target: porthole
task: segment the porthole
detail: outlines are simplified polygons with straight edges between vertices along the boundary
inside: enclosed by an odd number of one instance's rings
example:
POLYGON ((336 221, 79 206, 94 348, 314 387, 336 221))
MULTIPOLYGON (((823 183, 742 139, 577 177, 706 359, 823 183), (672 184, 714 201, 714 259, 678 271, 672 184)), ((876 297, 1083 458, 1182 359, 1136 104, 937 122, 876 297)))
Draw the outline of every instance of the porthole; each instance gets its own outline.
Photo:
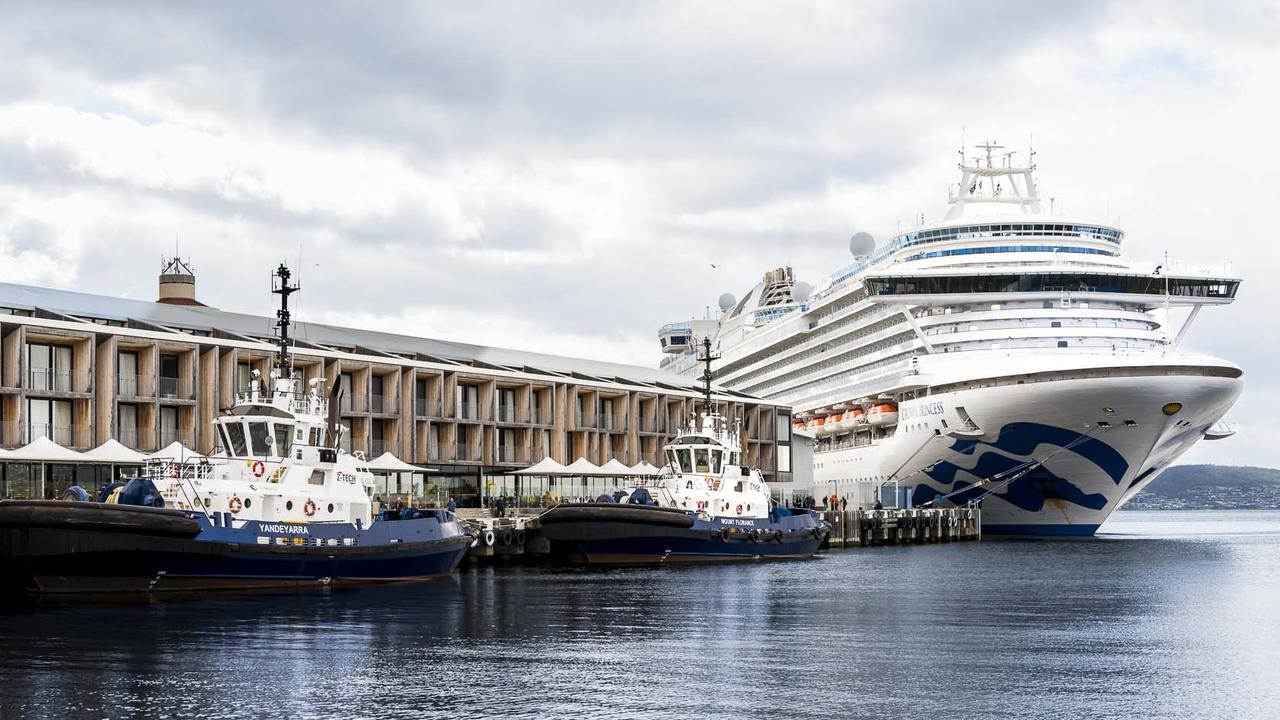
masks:
POLYGON ((251 507, 252 502, 250 498, 245 498, 244 502, 243 503, 244 507, 247 508, 251 507))
POLYGON ((330 513, 334 513, 334 505, 330 502, 327 507, 327 511, 330 513))
POLYGON ((290 510, 290 512, 293 508, 293 504, 291 500, 286 502, 286 510, 290 510))

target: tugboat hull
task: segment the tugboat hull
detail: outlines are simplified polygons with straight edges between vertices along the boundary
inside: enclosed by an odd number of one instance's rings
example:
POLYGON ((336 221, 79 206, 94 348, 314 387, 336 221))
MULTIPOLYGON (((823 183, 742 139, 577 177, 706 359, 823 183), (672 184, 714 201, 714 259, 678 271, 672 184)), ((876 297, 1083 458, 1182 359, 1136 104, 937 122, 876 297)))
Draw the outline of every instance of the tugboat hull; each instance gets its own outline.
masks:
POLYGON ((315 524, 247 522, 237 528, 228 518, 200 514, 97 504, 31 501, 18 503, 0 502, 0 594, 15 595, 240 590, 400 582, 449 575, 462 560, 472 539, 458 530, 454 521, 440 522, 437 515, 422 519, 380 522, 365 530, 349 524, 315 524), (185 537, 174 531, 183 527, 196 531, 185 537))
POLYGON ((796 559, 812 557, 826 539, 829 529, 814 514, 806 513, 777 519, 701 518, 679 510, 624 504, 577 504, 557 506, 540 517, 541 532, 550 542, 553 555, 570 563, 589 565, 650 565, 734 562, 773 559, 796 559))

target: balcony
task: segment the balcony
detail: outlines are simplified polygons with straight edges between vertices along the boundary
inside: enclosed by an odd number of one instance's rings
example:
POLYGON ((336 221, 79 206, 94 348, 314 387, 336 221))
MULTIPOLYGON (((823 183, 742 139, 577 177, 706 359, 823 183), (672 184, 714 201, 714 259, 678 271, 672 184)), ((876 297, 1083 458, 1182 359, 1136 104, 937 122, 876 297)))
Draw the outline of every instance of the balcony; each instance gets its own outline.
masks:
POLYGON ((370 456, 375 458, 381 455, 388 450, 386 441, 383 439, 375 438, 371 440, 371 454, 370 456))
POLYGON ((440 444, 436 441, 432 441, 428 443, 427 458, 429 462, 439 462, 442 458, 440 452, 440 444))
POLYGON ((192 443, 190 435, 182 432, 176 428, 161 428, 160 433, 160 447, 164 447, 175 442, 179 442, 186 446, 190 447, 192 443))
POLYGON ((496 420, 500 423, 516 423, 516 407, 509 405, 500 405, 497 408, 497 415, 496 420))
POLYGON ((454 460, 462 462, 475 462, 480 460, 480 450, 464 443, 455 444, 454 460))
POLYGON ((122 428, 117 430, 116 437, 121 444, 131 449, 140 450, 139 439, 140 435, 138 430, 135 426, 134 428, 122 428))
POLYGON ((28 372, 28 389, 38 391, 61 392, 88 392, 88 377, 86 373, 74 373, 68 370, 58 370, 51 368, 30 368, 28 372))
POLYGON ((154 397, 154 385, 150 377, 133 374, 118 374, 116 381, 117 396, 128 398, 154 397))
POLYGON ((166 377, 161 377, 158 379, 159 397, 166 399, 174 399, 189 400, 194 399, 193 384, 190 378, 166 377))
POLYGON ((497 462, 501 464, 512 464, 527 465, 531 464, 532 453, 530 448, 526 448, 514 446, 499 446, 497 454, 497 462))
POLYGON ((32 423, 27 426, 28 431, 25 436, 25 442, 30 442, 40 437, 45 437, 62 446, 73 446, 76 432, 82 427, 75 425, 58 425, 43 423, 32 423))
POLYGON ((414 402, 415 414, 418 417, 441 417, 442 415, 439 398, 416 397, 414 402))
POLYGON ((393 405, 392 399, 387 396, 379 394, 370 395, 370 411, 373 413, 384 414, 392 411, 387 409, 393 405))
POLYGON ((468 420, 475 421, 479 420, 478 403, 474 402, 462 402, 458 404, 457 413, 457 419, 462 420, 468 420))
POLYGON ((369 397, 365 395, 350 395, 343 393, 339 407, 341 413, 364 413, 368 412, 369 404, 369 397))
POLYGON ((592 429, 595 425, 595 417, 591 414, 579 410, 575 412, 575 427, 578 429, 592 429))
POLYGON ((534 407, 532 410, 533 423, 541 425, 553 425, 553 416, 552 409, 547 407, 534 407))
POLYGON ((598 428, 604 430, 618 432, 627 430, 627 420, 625 416, 618 416, 607 414, 602 416, 598 417, 598 428))

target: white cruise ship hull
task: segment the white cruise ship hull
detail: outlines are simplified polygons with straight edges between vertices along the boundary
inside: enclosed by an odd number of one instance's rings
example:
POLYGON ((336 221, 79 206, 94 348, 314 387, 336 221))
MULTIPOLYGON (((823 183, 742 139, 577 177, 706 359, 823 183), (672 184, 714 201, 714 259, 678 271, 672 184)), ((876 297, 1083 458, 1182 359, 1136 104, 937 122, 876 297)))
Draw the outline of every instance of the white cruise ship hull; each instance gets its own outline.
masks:
POLYGON ((821 497, 834 493, 864 502, 872 501, 878 487, 906 489, 911 503, 983 501, 983 533, 1036 536, 1084 536, 1093 535, 1106 518, 1199 440, 1230 409, 1243 388, 1239 377, 1163 374, 1159 367, 1148 367, 1142 375, 1055 380, 974 388, 938 394, 902 403, 902 422, 894 435, 870 446, 828 451, 816 456, 814 495, 821 497), (979 427, 980 436, 954 432, 965 427, 962 411, 979 427), (1176 414, 1166 414, 1167 403, 1182 403, 1176 414))

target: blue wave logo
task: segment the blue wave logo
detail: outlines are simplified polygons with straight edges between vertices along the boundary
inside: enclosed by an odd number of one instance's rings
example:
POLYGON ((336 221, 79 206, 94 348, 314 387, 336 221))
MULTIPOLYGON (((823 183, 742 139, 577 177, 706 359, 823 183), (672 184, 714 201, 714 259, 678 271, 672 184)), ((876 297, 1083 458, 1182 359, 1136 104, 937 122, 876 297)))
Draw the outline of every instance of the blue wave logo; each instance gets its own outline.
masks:
MULTIPOLYGON (((961 471, 981 480, 1005 473, 1014 474, 1029 461, 1008 456, 1015 455, 1027 458, 1042 445, 1059 447, 1093 463, 1115 483, 1120 484, 1129 467, 1123 456, 1108 444, 1070 429, 1036 423, 1015 422, 1003 426, 994 441, 957 439, 950 448, 953 452, 978 457, 972 467, 965 468, 948 461, 941 461, 925 472, 926 477, 951 490, 942 492, 924 483, 915 486, 914 503, 921 504, 950 493, 948 501, 960 504, 983 497, 991 487, 973 487, 974 483, 956 478, 961 471)), ((1092 510, 1101 510, 1107 505, 1107 497, 1100 493, 1087 493, 1068 480, 1053 473, 1043 466, 1039 466, 1001 488, 998 497, 1028 512, 1040 512, 1048 499, 1064 500, 1092 510)))

